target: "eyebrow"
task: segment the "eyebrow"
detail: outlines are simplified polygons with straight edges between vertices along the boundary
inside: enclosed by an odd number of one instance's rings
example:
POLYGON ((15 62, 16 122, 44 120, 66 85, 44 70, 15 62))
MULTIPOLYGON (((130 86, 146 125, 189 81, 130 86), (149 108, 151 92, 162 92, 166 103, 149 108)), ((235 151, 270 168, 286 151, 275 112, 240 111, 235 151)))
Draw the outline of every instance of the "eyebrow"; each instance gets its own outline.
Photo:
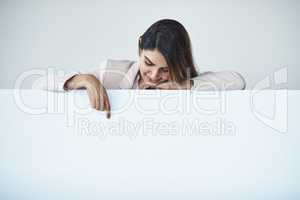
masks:
MULTIPOLYGON (((151 61, 148 57, 144 55, 144 56, 148 62, 149 62, 151 66, 155 66, 156 64, 151 61)), ((163 66, 165 67, 160 67, 163 68, 168 68, 168 66, 163 66)))
POLYGON ((144 56, 151 65, 156 65, 146 56, 144 56))

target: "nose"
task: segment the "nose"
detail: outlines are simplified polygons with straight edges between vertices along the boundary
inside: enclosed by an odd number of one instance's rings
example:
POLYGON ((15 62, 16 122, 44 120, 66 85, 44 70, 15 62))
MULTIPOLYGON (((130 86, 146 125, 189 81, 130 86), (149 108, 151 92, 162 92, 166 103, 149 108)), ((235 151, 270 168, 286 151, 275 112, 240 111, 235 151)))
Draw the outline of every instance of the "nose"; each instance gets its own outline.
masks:
POLYGON ((155 70, 151 71, 149 78, 150 78, 151 82, 156 82, 160 79, 159 70, 155 70))

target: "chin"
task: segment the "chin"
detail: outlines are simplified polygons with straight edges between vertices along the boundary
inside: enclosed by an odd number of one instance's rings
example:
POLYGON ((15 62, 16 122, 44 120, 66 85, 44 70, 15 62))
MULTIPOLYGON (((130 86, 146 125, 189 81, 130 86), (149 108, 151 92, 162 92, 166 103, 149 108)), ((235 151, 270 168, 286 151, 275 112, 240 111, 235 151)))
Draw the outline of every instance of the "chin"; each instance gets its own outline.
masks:
POLYGON ((144 82, 155 85, 158 84, 169 81, 168 79, 166 80, 160 80, 155 82, 151 81, 151 79, 146 76, 145 75, 143 79, 146 81, 144 82))

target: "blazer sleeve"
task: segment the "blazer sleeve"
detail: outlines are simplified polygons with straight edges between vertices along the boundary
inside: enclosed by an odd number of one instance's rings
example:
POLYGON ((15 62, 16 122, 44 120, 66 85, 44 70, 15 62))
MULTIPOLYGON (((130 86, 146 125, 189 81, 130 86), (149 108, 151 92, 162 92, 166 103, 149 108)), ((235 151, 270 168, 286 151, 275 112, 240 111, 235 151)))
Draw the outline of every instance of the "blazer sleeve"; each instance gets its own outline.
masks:
POLYGON ((104 76, 104 75, 107 65, 108 60, 103 60, 105 61, 101 62, 99 66, 93 69, 85 70, 77 70, 79 71, 71 70, 60 70, 49 68, 45 71, 45 75, 42 76, 36 79, 32 85, 32 89, 38 89, 52 91, 59 91, 61 92, 66 91, 65 83, 69 80, 76 75, 81 74, 89 74, 94 75, 102 84, 104 76))
POLYGON ((194 90, 210 91, 211 90, 244 90, 246 87, 246 82, 244 78, 240 73, 233 71, 221 71, 219 72, 205 72, 196 77, 192 79, 194 83, 191 89, 194 90))

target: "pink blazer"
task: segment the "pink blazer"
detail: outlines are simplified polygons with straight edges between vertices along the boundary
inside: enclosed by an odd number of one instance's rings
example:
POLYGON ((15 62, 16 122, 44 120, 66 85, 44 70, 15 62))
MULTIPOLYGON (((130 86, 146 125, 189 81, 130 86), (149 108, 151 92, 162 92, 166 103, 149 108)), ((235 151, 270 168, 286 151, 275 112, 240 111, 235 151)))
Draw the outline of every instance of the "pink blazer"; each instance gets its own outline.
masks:
MULTIPOLYGON (((35 81, 32 87, 34 89, 41 89, 55 91, 64 91, 64 85, 68 79, 72 77, 77 74, 91 74, 95 76, 103 85, 107 89, 138 89, 139 67, 138 62, 129 60, 119 60, 109 59, 102 62, 97 68, 89 70, 75 71, 65 73, 54 73, 41 77, 35 81)), ((199 75, 197 77, 191 78, 194 82, 192 90, 240 90, 245 89, 246 83, 243 77, 239 73, 232 71, 222 71, 218 72, 210 72, 198 73, 199 75)))

